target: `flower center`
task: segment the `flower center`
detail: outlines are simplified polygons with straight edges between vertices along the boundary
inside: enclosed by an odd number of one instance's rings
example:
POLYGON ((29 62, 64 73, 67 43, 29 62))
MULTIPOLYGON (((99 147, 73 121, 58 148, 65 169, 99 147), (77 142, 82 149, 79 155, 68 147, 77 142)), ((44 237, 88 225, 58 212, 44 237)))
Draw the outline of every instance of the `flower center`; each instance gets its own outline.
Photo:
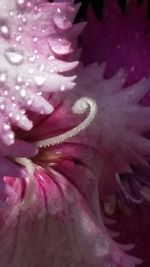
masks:
POLYGON ((60 154, 52 154, 49 152, 47 153, 45 149, 42 153, 42 150, 44 148, 62 143, 71 138, 75 136, 88 127, 94 119, 97 111, 97 106, 94 100, 88 97, 83 97, 78 100, 77 100, 73 106, 72 111, 75 114, 80 114, 78 115, 85 113, 88 108, 90 109, 89 113, 85 119, 78 125, 64 133, 51 138, 49 138, 35 142, 34 145, 39 148, 40 148, 39 154, 35 157, 35 161, 34 162, 30 159, 24 158, 15 158, 15 161, 25 167, 29 176, 26 179, 26 183, 27 185, 25 195, 23 200, 20 204, 20 209, 22 210, 26 210, 33 202, 34 180, 34 171, 36 166, 44 166, 41 162, 45 162, 45 166, 49 165, 52 159, 54 159, 58 162, 61 158, 62 156, 61 152, 60 154))

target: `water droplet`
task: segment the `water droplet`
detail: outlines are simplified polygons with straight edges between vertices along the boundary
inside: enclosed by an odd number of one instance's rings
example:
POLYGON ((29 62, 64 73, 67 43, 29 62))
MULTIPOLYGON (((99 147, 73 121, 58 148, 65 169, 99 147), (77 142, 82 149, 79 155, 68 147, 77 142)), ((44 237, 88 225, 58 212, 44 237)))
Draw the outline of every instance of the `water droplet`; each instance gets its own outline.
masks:
POLYGON ((32 5, 30 1, 27 2, 27 7, 32 7, 32 5))
POLYGON ((42 63, 39 67, 39 71, 42 72, 45 70, 45 67, 42 63))
POLYGON ((22 22, 25 24, 27 20, 26 19, 26 18, 22 16, 22 22))
POLYGON ((9 13, 11 17, 15 14, 14 13, 13 11, 9 11, 11 12, 9 13))
POLYGON ((20 12, 17 17, 19 20, 21 19, 22 15, 20 12))
POLYGON ((29 74, 33 74, 35 70, 33 69, 29 69, 28 72, 29 74))
POLYGON ((20 5, 21 5, 25 4, 25 0, 17 0, 17 4, 20 5))
POLYGON ((16 116, 16 120, 19 121, 21 117, 20 116, 18 113, 16 116))
POLYGON ((0 106, 0 110, 4 110, 5 107, 4 104, 1 104, 0 106))
POLYGON ((4 92, 5 97, 6 96, 8 95, 8 91, 6 89, 4 92))
POLYGON ((21 110, 21 114, 25 114, 25 110, 23 110, 25 109, 21 110))
POLYGON ((21 26, 19 26, 18 29, 19 32, 23 32, 21 31, 23 30, 21 26))
POLYGON ((18 83, 22 83, 23 82, 23 78, 19 75, 18 74, 17 81, 18 83))
POLYGON ((32 51, 35 53, 33 54, 38 54, 38 51, 36 50, 32 51))
POLYGON ((27 101, 27 105, 30 106, 32 105, 33 101, 34 100, 30 99, 27 101))
POLYGON ((3 83, 5 82, 7 77, 7 73, 6 72, 2 72, 1 74, 0 72, 0 82, 3 83))
POLYGON ((66 89, 66 85, 61 85, 60 90, 63 91, 66 89))
POLYGON ((16 2, 18 6, 19 9, 24 11, 24 9, 27 9, 28 7, 28 9, 32 7, 31 1, 23 0, 16 0, 16 2))
POLYGON ((9 138, 8 142, 9 144, 13 144, 14 142, 14 133, 12 132, 11 131, 8 135, 8 140, 9 138))
POLYGON ((53 73, 54 73, 54 69, 50 68, 50 72, 53 73))
POLYGON ((11 111, 9 114, 9 118, 12 118, 13 115, 11 111))
POLYGON ((11 35, 10 34, 9 30, 7 26, 1 26, 0 29, 1 35, 6 38, 7 38, 11 35))
POLYGON ((33 56, 29 56, 28 61, 29 59, 29 62, 33 63, 35 60, 36 58, 34 54, 33 56))
POLYGON ((59 8, 57 8, 57 12, 60 13, 61 13, 61 9, 59 8))
POLYGON ((48 60, 54 60, 56 58, 52 55, 51 54, 48 58, 48 60))
POLYGON ((37 76, 36 75, 35 80, 37 86, 42 86, 44 83, 46 79, 45 77, 41 76, 37 76))
POLYGON ((19 65, 23 63, 24 58, 23 56, 23 52, 19 50, 13 49, 15 48, 11 48, 7 50, 5 54, 5 56, 9 63, 11 63, 13 65, 19 65))
POLYGON ((63 38, 57 38, 59 39, 55 38, 57 39, 49 40, 48 44, 49 42, 50 47, 54 53, 58 54, 59 55, 64 55, 72 52, 71 42, 63 38))
POLYGON ((42 92, 40 91, 41 92, 37 92, 37 95, 42 96, 42 92))
POLYGON ((27 90, 23 89, 20 91, 20 95, 23 97, 27 96, 26 95, 26 91, 27 90))
POLYGON ((16 91, 19 91, 20 90, 20 86, 16 85, 15 88, 16 91))
POLYGON ((54 14, 53 20, 56 26, 60 28, 61 29, 68 29, 70 28, 72 24, 71 23, 67 18, 67 17, 62 14, 61 13, 57 11, 56 14, 54 14))
POLYGON ((9 38, 11 33, 10 28, 8 24, 8 21, 6 19, 2 19, 1 17, 0 22, 0 32, 1 36, 5 38, 9 38))
POLYGON ((20 35, 16 37, 16 41, 19 42, 21 41, 21 35, 20 35))
POLYGON ((26 83, 25 81, 25 86, 28 87, 29 87, 31 80, 29 78, 26 83))
POLYGON ((37 36, 36 38, 35 36, 33 39, 33 42, 37 42, 38 40, 37 36))
POLYGON ((3 129, 6 131, 10 130, 10 125, 5 123, 3 125, 3 129))

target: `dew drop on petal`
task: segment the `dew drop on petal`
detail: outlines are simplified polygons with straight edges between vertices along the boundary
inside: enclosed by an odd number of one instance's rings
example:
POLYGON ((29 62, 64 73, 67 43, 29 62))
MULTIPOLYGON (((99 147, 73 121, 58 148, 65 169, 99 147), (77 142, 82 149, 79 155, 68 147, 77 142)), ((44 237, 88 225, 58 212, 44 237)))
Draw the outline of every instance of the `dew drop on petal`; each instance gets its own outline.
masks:
POLYGON ((61 91, 65 91, 66 87, 66 85, 61 85, 60 89, 61 91))
POLYGON ((19 32, 22 32, 23 30, 21 26, 19 26, 18 29, 19 32))
POLYGON ((27 96, 26 95, 26 91, 27 90, 23 89, 20 91, 20 95, 23 97, 27 96))
POLYGON ((37 76, 36 75, 35 80, 37 86, 42 86, 46 80, 47 79, 43 76, 37 76))
POLYGON ((4 83, 6 81, 7 77, 7 73, 5 72, 1 72, 0 75, 0 83, 4 83))
POLYGON ((0 22, 0 31, 1 36, 5 38, 9 38, 10 36, 10 30, 8 26, 4 24, 2 24, 2 26, 0 22))
POLYGON ((10 130, 10 125, 9 125, 5 123, 3 125, 3 129, 7 131, 8 130, 10 130))
POLYGON ((1 104, 0 106, 0 110, 3 111, 5 108, 4 104, 1 104))
POLYGON ((28 60, 31 64, 32 63, 34 62, 36 58, 34 54, 33 56, 29 56, 28 60))
POLYGON ((25 0, 17 0, 17 4, 19 5, 23 5, 25 2, 25 0))
POLYGON ((10 145, 14 143, 14 133, 12 131, 8 130, 7 135, 6 133, 3 137, 4 141, 7 145, 10 145))
POLYGON ((13 65, 18 65, 22 64, 24 59, 23 54, 23 52, 19 50, 15 50, 14 48, 12 48, 8 49, 5 53, 5 56, 9 63, 13 65))
POLYGON ((62 38, 57 38, 59 39, 51 40, 50 39, 49 44, 53 52, 59 55, 64 55, 72 52, 71 43, 71 42, 62 38))
POLYGON ((32 73, 33 75, 35 70, 32 68, 31 67, 28 71, 28 73, 32 75, 32 73))
POLYGON ((38 41, 38 38, 37 37, 33 37, 33 41, 34 43, 38 41))
POLYGON ((19 75, 18 74, 17 81, 18 83, 22 83, 23 82, 23 78, 19 75))
POLYGON ((16 41, 19 42, 21 41, 21 35, 19 35, 16 37, 16 41))

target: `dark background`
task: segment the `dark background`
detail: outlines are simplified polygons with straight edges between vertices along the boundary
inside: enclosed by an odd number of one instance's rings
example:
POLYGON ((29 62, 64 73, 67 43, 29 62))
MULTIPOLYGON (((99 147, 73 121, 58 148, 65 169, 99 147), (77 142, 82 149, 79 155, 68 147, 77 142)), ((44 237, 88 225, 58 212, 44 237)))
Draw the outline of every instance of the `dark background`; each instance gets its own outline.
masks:
MULTIPOLYGON (((105 3, 105 0, 75 0, 75 3, 82 3, 79 14, 78 13, 77 20, 81 20, 86 18, 86 13, 88 5, 91 4, 92 7, 95 13, 97 18, 100 20, 102 20, 103 14, 103 7, 105 3)), ((122 12, 126 12, 127 4, 129 0, 120 0, 116 0, 118 4, 122 11, 122 12)), ((136 0, 137 1, 137 5, 140 5, 145 1, 147 2, 147 15, 150 20, 150 0, 136 0)), ((53 0, 48 0, 51 2, 53 2, 53 0)), ((131 1, 133 0, 130 0, 131 1)))

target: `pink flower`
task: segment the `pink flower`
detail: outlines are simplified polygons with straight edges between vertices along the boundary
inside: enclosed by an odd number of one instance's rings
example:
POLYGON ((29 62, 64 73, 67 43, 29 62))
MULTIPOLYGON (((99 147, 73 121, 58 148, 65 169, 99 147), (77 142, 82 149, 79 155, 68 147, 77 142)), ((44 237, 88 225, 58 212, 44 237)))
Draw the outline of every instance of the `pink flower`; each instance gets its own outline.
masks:
MULTIPOLYGON (((104 65, 99 66, 93 65, 84 70, 79 67, 77 84, 72 93, 65 90, 74 88, 74 74, 79 54, 78 47, 76 40, 85 25, 84 23, 72 25, 78 6, 74 8, 73 1, 64 1, 58 0, 51 4, 46 1, 19 1, 1 1, 1 55, 3 61, 1 76, 1 123, 6 129, 1 128, 1 142, 0 146, 1 156, 0 215, 0 253, 1 267, 49 267, 97 267, 110 265, 116 267, 134 267, 142 261, 123 252, 133 247, 132 245, 120 245, 109 236, 115 234, 104 226, 109 223, 109 219, 104 217, 104 213, 99 201, 104 199, 99 192, 99 185, 103 184, 103 193, 106 198, 109 185, 111 190, 114 173, 130 169, 128 164, 136 162, 134 154, 130 153, 128 143, 124 146, 125 140, 134 142, 132 131, 136 133, 137 139, 131 150, 132 153, 139 144, 139 159, 145 160, 146 142, 143 149, 142 138, 143 128, 147 126, 149 108, 141 107, 139 101, 142 97, 141 89, 146 93, 149 88, 149 79, 145 79, 131 87, 121 90, 125 81, 125 75, 123 71, 119 71, 112 79, 104 80, 104 65), (115 159, 109 167, 110 158, 109 154, 115 157, 117 149, 113 141, 118 141, 121 134, 118 123, 125 134, 119 144, 119 161, 115 159), (145 112, 144 124, 133 123, 133 128, 131 132, 127 129, 141 112, 145 112), (107 150, 107 142, 112 143, 112 151, 107 150), (100 138, 102 142, 102 154, 98 146, 100 138), (107 182, 102 180, 104 172, 109 180, 107 182), (97 123, 103 125, 97 129, 97 123), (110 133, 111 129, 113 134, 112 139, 110 133), (91 93, 91 87, 95 89, 91 93), (107 86, 111 87, 109 92, 107 86)), ((106 210, 106 202, 104 202, 104 210, 106 210)))

